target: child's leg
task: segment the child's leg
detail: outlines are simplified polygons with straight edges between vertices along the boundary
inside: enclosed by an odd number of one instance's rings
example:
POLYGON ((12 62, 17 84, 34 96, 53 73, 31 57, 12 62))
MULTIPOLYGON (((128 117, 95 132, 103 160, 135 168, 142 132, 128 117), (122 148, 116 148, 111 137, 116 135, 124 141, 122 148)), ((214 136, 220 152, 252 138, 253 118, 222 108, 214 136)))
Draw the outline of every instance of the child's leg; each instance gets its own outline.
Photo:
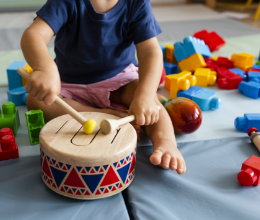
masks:
MULTIPOLYGON (((59 106, 54 103, 53 104, 48 106, 44 104, 45 103, 39 101, 34 97, 29 94, 27 98, 27 106, 28 110, 34 110, 41 109, 43 112, 45 121, 47 122, 51 120, 56 117, 66 114, 59 106)), ((76 111, 81 112, 99 112, 106 113, 118 116, 119 117, 124 117, 128 115, 124 112, 110 109, 100 109, 87 106, 80 103, 74 100, 73 100, 59 96, 61 98, 68 104, 76 110, 76 111)))
MULTIPOLYGON (((151 163, 155 165, 160 165, 167 170, 169 168, 173 170, 177 170, 178 173, 181 174, 185 173, 186 167, 184 160, 181 154, 177 148, 173 127, 171 120, 165 108, 161 104, 160 117, 159 121, 155 124, 148 126, 143 126, 146 132, 150 138, 153 144, 154 148, 153 154, 150 158, 151 163)), ((130 106, 134 96, 134 93, 138 85, 138 79, 130 83, 111 93, 110 99, 111 101, 121 103, 125 105, 130 106)))

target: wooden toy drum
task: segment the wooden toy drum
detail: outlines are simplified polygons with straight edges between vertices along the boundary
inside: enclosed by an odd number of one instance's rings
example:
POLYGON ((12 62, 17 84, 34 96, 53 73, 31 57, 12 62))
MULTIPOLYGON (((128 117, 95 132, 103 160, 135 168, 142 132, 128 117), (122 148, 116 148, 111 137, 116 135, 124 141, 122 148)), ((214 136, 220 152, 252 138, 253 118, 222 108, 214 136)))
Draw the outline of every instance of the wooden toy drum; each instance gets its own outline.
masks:
POLYGON ((91 135, 85 134, 82 129, 82 125, 68 115, 64 115, 54 119, 46 124, 42 129, 40 135, 41 164, 42 168, 41 174, 44 182, 48 187, 57 193, 68 197, 87 200, 90 199, 96 199, 108 197, 116 194, 128 187, 133 180, 135 173, 136 148, 137 138, 136 131, 129 123, 120 127, 117 131, 107 135, 102 134, 99 128, 100 122, 104 119, 118 119, 118 117, 112 115, 101 113, 87 112, 81 114, 87 119, 93 119, 97 122, 98 126, 91 135))

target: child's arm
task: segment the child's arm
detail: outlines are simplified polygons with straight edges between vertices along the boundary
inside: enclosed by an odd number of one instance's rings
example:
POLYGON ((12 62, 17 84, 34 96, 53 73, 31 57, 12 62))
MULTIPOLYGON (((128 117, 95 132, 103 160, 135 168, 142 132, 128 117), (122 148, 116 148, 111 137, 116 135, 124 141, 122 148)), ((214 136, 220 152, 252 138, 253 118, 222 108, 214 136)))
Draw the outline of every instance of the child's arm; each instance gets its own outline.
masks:
POLYGON ((156 93, 160 80, 162 74, 163 66, 163 54, 156 37, 144 41, 136 45, 138 61, 139 61, 139 84, 134 95, 134 98, 130 106, 129 110, 129 114, 135 114, 136 118, 136 123, 139 125, 149 125, 155 123, 159 120, 159 111, 157 106, 159 102, 156 93))
POLYGON ((53 103, 55 99, 55 96, 59 94, 60 90, 60 79, 57 66, 53 59, 50 56, 48 52, 47 46, 51 39, 54 35, 54 31, 52 29, 44 20, 39 17, 37 17, 35 21, 26 29, 22 37, 21 42, 21 47, 25 58, 28 63, 32 68, 34 72, 30 77, 26 85, 26 91, 30 93, 33 96, 37 98, 37 100, 42 101, 47 105, 49 105, 53 103))

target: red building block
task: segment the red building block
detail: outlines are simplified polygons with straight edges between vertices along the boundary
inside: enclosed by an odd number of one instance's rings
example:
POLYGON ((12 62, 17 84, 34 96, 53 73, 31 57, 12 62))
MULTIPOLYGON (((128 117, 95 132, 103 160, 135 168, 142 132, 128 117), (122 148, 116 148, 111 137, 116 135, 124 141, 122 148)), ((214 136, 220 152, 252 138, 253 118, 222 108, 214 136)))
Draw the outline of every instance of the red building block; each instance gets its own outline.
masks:
POLYGON ((213 60, 209 58, 205 58, 205 62, 206 64, 205 68, 209 68, 213 71, 216 71, 216 69, 218 66, 218 65, 217 61, 213 60))
POLYGON ((208 45, 211 52, 218 50, 221 47, 225 45, 225 41, 215 32, 207 32, 206 30, 202 30, 198 32, 196 32, 193 36, 196 38, 200 38, 198 39, 204 40, 205 44, 207 44, 208 45))
POLYGON ((2 128, 0 131, 0 140, 3 136, 8 135, 9 135, 13 136, 13 132, 12 129, 8 128, 2 128))
POLYGON ((224 89, 230 90, 233 89, 238 89, 238 86, 243 79, 242 77, 238 75, 233 73, 227 69, 223 67, 219 67, 215 70, 217 71, 217 75, 218 81, 217 83, 219 88, 224 89))
POLYGON ((228 69, 234 68, 234 62, 229 59, 230 58, 222 57, 218 57, 217 63, 219 67, 224 67, 228 69))
POLYGON ((251 186, 253 185, 258 186, 260 182, 260 158, 254 155, 253 155, 247 159, 242 165, 241 171, 238 173, 237 178, 240 183, 244 186, 251 186))
POLYGON ((0 161, 16 158, 20 157, 19 156, 18 148, 13 135, 4 135, 0 140, 0 161))
POLYGON ((166 71, 164 66, 163 69, 161 79, 159 85, 162 85, 164 83, 166 75, 166 71))

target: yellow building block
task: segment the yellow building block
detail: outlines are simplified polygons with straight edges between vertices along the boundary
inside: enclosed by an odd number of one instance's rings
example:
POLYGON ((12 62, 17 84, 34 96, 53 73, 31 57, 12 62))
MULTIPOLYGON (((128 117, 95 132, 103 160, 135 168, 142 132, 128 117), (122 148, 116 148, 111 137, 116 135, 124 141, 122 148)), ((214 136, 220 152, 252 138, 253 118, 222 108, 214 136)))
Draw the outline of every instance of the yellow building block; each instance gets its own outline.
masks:
MULTIPOLYGON (((23 68, 25 70, 30 74, 33 73, 33 69, 28 65, 30 64, 26 64, 23 68)), ((22 77, 22 85, 25 86, 27 82, 27 80, 22 77)))
POLYGON ((216 61, 218 60, 218 57, 216 56, 210 58, 213 60, 216 61))
POLYGON ((249 68, 253 66, 254 59, 254 55, 246 53, 243 53, 237 54, 236 53, 232 55, 231 60, 234 62, 234 66, 243 70, 247 70, 249 68))
POLYGON ((215 71, 211 71, 211 69, 207 68, 197 68, 194 74, 195 78, 196 76, 197 81, 196 85, 199 86, 203 87, 207 87, 209 85, 215 85, 217 78, 217 73, 215 71))
POLYGON ((187 90, 192 86, 196 85, 196 77, 191 74, 191 72, 185 71, 182 72, 178 74, 174 74, 171 78, 170 90, 170 94, 169 99, 172 99, 177 97, 177 92, 180 90, 187 90))
POLYGON ((163 44, 166 48, 165 57, 165 61, 169 63, 176 64, 177 64, 177 62, 175 56, 173 52, 174 48, 174 45, 167 44, 163 44))
POLYGON ((201 67, 206 66, 205 60, 204 59, 202 55, 198 53, 196 53, 191 56, 183 60, 178 63, 179 66, 182 71, 189 71, 193 72, 194 71, 198 68, 201 67))

